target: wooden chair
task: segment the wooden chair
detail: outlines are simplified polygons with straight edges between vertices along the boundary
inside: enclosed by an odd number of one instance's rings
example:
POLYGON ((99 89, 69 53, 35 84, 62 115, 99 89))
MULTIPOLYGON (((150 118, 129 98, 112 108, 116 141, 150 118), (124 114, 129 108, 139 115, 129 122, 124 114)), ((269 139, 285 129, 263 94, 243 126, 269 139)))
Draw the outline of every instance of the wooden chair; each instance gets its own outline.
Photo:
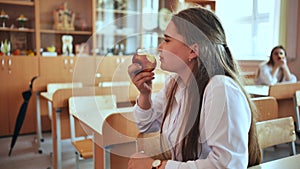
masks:
POLYGON ((287 117, 292 116, 295 121, 296 119, 293 98, 295 96, 295 92, 298 90, 300 90, 300 80, 299 82, 293 83, 280 83, 273 85, 272 84, 269 88, 269 96, 272 96, 276 98, 278 105, 278 117, 287 117))
POLYGON ((279 118, 257 122, 256 125, 258 135, 258 139, 260 146, 262 149, 273 146, 285 143, 289 143, 291 144, 292 154, 296 156, 296 149, 295 144, 296 136, 294 126, 294 122, 292 117, 286 117, 282 118, 279 118))
POLYGON ((298 90, 295 92, 294 99, 295 114, 296 118, 296 131, 299 132, 300 132, 300 116, 299 112, 300 104, 300 90, 298 90))
POLYGON ((106 117, 102 127, 103 140, 105 165, 105 169, 109 168, 114 169, 112 168, 121 169, 127 169, 127 166, 130 156, 136 152, 136 138, 139 132, 135 121, 132 112, 124 112, 120 113, 116 112, 106 117))
MULTIPOLYGON (((47 84, 47 93, 51 93, 52 94, 56 92, 57 90, 62 89, 67 89, 78 88, 82 88, 83 86, 84 85, 80 82, 73 82, 75 83, 69 82, 71 83, 51 83, 47 84)), ((51 102, 48 102, 48 114, 50 119, 52 119, 52 107, 51 102)))
POLYGON ((257 121, 261 121, 273 119, 278 118, 278 105, 276 99, 273 97, 258 97, 254 98, 251 98, 251 99, 254 103, 256 105, 258 117, 257 116, 257 121))
MULTIPOLYGON (((103 95, 101 96, 76 96, 69 98, 69 111, 77 112, 82 111, 86 112, 87 115, 89 110, 90 109, 113 109, 117 107, 116 104, 116 99, 114 95, 103 95), (88 101, 89 103, 89 107, 86 106, 88 101)), ((86 160, 93 160, 93 139, 91 135, 87 135, 86 137, 76 137, 75 125, 75 121, 74 117, 70 113, 70 123, 71 139, 72 143, 75 148, 76 152, 76 168, 79 169, 79 162, 85 159, 86 160)))

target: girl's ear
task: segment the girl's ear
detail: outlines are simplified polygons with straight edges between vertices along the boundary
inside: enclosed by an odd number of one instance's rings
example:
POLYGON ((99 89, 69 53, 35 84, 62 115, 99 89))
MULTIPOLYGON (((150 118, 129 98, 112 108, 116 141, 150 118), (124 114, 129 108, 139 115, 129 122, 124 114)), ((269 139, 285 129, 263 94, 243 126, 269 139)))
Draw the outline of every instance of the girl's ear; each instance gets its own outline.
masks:
POLYGON ((192 60, 198 56, 199 54, 199 47, 197 43, 194 43, 194 44, 190 46, 191 50, 190 54, 189 59, 192 60))

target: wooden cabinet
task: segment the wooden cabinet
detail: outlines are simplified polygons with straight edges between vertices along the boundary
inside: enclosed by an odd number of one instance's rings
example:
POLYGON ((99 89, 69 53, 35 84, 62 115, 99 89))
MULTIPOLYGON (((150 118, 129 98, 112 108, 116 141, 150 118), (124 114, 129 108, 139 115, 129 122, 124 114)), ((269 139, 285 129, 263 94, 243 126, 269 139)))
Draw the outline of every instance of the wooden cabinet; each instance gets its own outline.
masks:
POLYGON ((6 41, 10 43, 9 52, 4 52, 2 47, 1 55, 34 55, 37 48, 36 43, 37 39, 36 25, 37 25, 35 12, 36 6, 35 2, 31 1, 4 0, 0 0, 0 3, 2 12, 0 19, 1 23, 0 30, 0 36, 1 46, 6 41))
POLYGON ((8 118, 9 120, 9 116, 8 97, 8 93, 7 89, 8 83, 9 78, 8 77, 9 71, 7 67, 8 63, 8 61, 5 57, 1 57, 1 66, 0 77, 1 81, 0 86, 0 116, 1 114, 0 123, 0 136, 9 135, 10 131, 9 123, 8 118))
POLYGON ((116 82, 125 81, 129 81, 130 79, 128 75, 127 70, 128 67, 131 62, 131 58, 133 57, 127 56, 113 56, 109 57, 96 57, 96 85, 100 83, 101 82, 112 82, 110 81, 116 82))
MULTIPOLYGON (((0 114, 1 118, 0 123, 0 136, 12 135, 15 123, 20 107, 23 102, 22 92, 29 89, 29 83, 33 77, 38 75, 38 58, 33 57, 5 56, 0 57, 1 65, 0 80, 1 78, 0 89, 0 114)), ((35 111, 34 96, 30 100, 27 111, 26 117, 22 128, 20 133, 27 133, 35 131, 36 119, 35 111)))
MULTIPOLYGON (((74 1, 56 0, 49 1, 45 0, 0 0, 1 10, 3 9, 9 18, 0 20, 0 43, 6 40, 10 41, 10 52, 3 55, 14 55, 12 56, 1 56, 1 61, 2 65, 0 74, 1 78, 0 89, 1 93, 0 97, 1 103, 1 115, 8 118, 1 118, 0 123, 0 135, 6 135, 11 133, 12 128, 16 114, 22 101, 21 93, 28 88, 28 83, 33 76, 39 75, 39 81, 45 79, 45 83, 39 83, 35 90, 38 91, 45 91, 47 83, 70 82, 83 82, 85 86, 94 85, 98 85, 102 81, 122 81, 129 80, 127 73, 127 67, 131 61, 131 56, 138 48, 155 49, 158 43, 158 36, 163 32, 157 23, 159 8, 168 7, 172 8, 173 4, 168 1, 152 0, 154 1, 142 0, 111 1, 95 0, 78 0, 74 1), (74 29, 57 29, 54 25, 54 11, 59 10, 63 11, 67 9, 66 13, 71 12, 75 13, 74 29), (65 35, 73 36, 72 47, 67 49, 76 56, 72 57, 66 56, 63 52, 62 37, 65 35), (50 46, 54 46, 56 50, 58 57, 43 57, 50 55, 42 53, 50 46), (76 46, 81 44, 87 45, 84 53, 86 57, 82 57, 82 53, 77 53, 76 46), (17 19, 23 14, 27 19, 23 27, 17 19), (100 57, 107 55, 125 55, 121 56, 100 57), (16 49, 21 49, 21 51, 14 52, 16 49), (67 8, 63 6, 66 2, 67 8)), ((35 109, 30 106, 28 113, 29 120, 25 122, 23 132, 35 132, 32 120, 35 109)), ((215 6, 215 1, 203 0, 196 3, 204 3, 212 4, 212 10, 215 6)), ((35 102, 34 95, 30 102, 35 102)))
POLYGON ((39 67, 40 65, 39 73, 40 77, 39 81, 44 81, 45 83, 44 84, 40 83, 37 87, 40 91, 46 91, 46 87, 47 83, 52 83, 75 82, 82 82, 84 86, 88 86, 95 85, 95 78, 96 70, 95 57, 67 57, 60 56, 62 57, 40 57, 39 60, 39 67))

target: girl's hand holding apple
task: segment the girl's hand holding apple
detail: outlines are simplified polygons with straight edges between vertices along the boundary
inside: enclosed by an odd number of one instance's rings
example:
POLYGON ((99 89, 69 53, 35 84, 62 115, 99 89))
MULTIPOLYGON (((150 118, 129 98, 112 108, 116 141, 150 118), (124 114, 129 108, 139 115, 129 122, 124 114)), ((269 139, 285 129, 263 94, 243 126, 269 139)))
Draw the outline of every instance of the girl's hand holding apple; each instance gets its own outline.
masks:
POLYGON ((146 53, 144 52, 139 51, 133 56, 132 61, 133 65, 132 63, 128 68, 128 72, 133 82, 140 92, 142 94, 149 94, 151 93, 152 85, 152 80, 154 79, 154 75, 153 70, 155 69, 156 65, 156 60, 154 56, 146 53))

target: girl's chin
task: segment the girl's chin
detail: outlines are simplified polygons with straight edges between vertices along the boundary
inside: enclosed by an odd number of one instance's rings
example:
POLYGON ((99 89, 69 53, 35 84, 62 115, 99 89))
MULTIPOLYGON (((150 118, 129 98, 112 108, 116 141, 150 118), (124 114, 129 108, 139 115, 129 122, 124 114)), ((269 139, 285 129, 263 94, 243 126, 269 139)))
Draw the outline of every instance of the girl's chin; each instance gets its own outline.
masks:
POLYGON ((169 71, 169 70, 166 66, 165 67, 163 63, 161 63, 160 66, 161 69, 165 71, 169 71))

